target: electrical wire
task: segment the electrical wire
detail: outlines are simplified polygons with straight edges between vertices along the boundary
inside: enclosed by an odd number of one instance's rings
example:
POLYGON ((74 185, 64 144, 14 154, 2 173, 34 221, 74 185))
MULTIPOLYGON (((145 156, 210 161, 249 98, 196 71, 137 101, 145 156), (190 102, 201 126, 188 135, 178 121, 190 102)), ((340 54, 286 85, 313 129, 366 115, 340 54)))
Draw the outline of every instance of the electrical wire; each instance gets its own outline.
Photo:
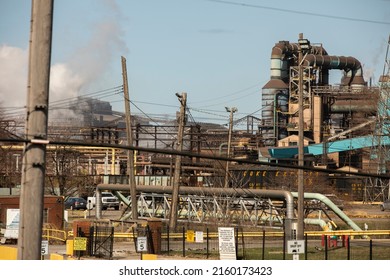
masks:
POLYGON ((166 149, 159 149, 137 146, 106 143, 94 143, 71 141, 48 140, 34 139, 20 139, 0 138, 0 143, 23 143, 35 145, 59 145, 70 146, 89 147, 112 148, 117 149, 139 151, 151 153, 157 153, 190 157, 215 160, 235 162, 241 164, 249 164, 255 166, 264 166, 302 170, 332 174, 352 175, 362 177, 372 177, 377 178, 390 179, 390 175, 384 174, 377 174, 362 172, 357 173, 348 171, 326 169, 313 167, 269 162, 264 162, 242 159, 229 158, 220 156, 216 156, 202 153, 196 153, 166 149))
POLYGON ((205 0, 205 1, 217 3, 221 4, 232 5, 250 8, 262 9, 275 11, 288 13, 292 13, 302 15, 306 15, 310 16, 328 18, 349 21, 360 22, 376 24, 386 25, 390 25, 390 22, 373 20, 365 19, 340 16, 323 14, 310 12, 301 11, 274 7, 260 5, 254 4, 249 4, 241 2, 228 1, 220 0, 205 0))

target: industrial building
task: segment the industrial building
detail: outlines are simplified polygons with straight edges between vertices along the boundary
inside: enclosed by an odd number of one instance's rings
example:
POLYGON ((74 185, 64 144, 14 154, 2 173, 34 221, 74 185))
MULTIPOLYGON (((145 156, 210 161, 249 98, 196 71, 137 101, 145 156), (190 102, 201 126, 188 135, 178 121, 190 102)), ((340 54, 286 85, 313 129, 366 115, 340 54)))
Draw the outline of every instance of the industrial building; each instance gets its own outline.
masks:
MULTIPOLYGON (((389 73, 385 72, 376 86, 364 80, 362 64, 354 57, 329 54, 322 44, 314 44, 304 39, 297 42, 281 41, 270 47, 270 80, 263 86, 259 103, 261 107, 261 117, 247 116, 247 130, 232 129, 231 153, 229 157, 263 163, 272 162, 296 165, 298 151, 299 111, 303 112, 303 122, 305 159, 308 165, 335 170, 341 168, 348 171, 360 171, 384 174, 388 172, 388 160, 385 155, 388 147, 388 127, 386 123, 389 73), (340 83, 330 84, 329 71, 343 71, 340 83), (302 92, 302 109, 298 102, 302 92)), ((110 103, 90 98, 79 98, 64 112, 58 109, 50 112, 60 116, 50 118, 48 138, 89 143, 97 147, 84 147, 48 146, 47 176, 58 177, 49 181, 52 195, 54 188, 62 188, 61 196, 66 188, 66 180, 58 178, 64 174, 72 175, 73 179, 80 178, 73 186, 72 194, 76 191, 85 196, 90 195, 94 185, 104 182, 125 183, 127 179, 127 152, 119 149, 99 148, 99 144, 127 144, 125 114, 113 111, 110 103)), ((279 188, 296 190, 296 174, 290 170, 250 164, 246 165, 232 163, 229 169, 231 186, 247 188, 279 188), (291 174, 290 180, 280 174, 291 174)), ((222 156, 227 156, 228 127, 209 123, 198 123, 187 121, 183 142, 184 152, 222 156)), ((387 182, 350 175, 334 177, 314 172, 306 175, 311 190, 320 191, 313 186, 323 185, 335 187, 350 195, 352 199, 378 200, 383 198, 387 182), (332 179, 330 184, 324 177, 332 179)), ((161 119, 157 121, 140 116, 132 116, 132 123, 134 146, 172 150, 177 137, 177 120, 161 119)), ((188 185, 222 187, 226 166, 220 161, 207 160, 189 156, 182 159, 182 183, 188 185)), ((174 157, 168 154, 137 152, 135 162, 137 182, 163 182, 167 185, 171 184, 174 157)), ((4 188, 16 187, 20 183, 22 146, 2 145, 2 179, 0 185, 4 188), (16 169, 12 171, 16 159, 16 169)))

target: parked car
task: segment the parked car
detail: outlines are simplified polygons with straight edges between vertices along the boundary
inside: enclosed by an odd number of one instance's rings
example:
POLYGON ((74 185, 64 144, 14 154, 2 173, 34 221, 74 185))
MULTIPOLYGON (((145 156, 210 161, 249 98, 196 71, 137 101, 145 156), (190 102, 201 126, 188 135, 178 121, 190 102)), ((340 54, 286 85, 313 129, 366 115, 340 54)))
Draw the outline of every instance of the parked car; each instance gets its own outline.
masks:
POLYGON ((65 209, 80 210, 86 210, 87 208, 87 202, 84 198, 78 197, 69 197, 65 200, 64 205, 65 203, 65 209))
MULTIPOLYGON (((103 191, 102 193, 101 191, 101 204, 102 210, 105 210, 109 208, 114 208, 115 210, 119 210, 120 206, 120 202, 118 198, 112 193, 103 191)), ((88 197, 89 208, 91 209, 96 206, 96 193, 93 193, 95 194, 91 197, 88 197)))
POLYGON ((390 210, 390 199, 389 199, 387 200, 386 200, 380 204, 380 209, 381 211, 390 210))

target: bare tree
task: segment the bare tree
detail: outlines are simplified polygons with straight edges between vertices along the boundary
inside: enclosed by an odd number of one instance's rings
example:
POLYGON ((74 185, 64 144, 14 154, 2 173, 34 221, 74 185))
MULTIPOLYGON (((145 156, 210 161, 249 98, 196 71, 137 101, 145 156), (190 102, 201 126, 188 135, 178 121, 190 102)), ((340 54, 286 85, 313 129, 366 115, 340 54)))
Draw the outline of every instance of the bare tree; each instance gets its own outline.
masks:
POLYGON ((93 176, 91 176, 91 170, 89 161, 86 159, 84 154, 76 149, 68 146, 57 146, 48 153, 47 170, 46 178, 47 176, 46 192, 53 195, 72 196, 86 196, 90 195, 88 187, 94 185, 95 181, 93 176))

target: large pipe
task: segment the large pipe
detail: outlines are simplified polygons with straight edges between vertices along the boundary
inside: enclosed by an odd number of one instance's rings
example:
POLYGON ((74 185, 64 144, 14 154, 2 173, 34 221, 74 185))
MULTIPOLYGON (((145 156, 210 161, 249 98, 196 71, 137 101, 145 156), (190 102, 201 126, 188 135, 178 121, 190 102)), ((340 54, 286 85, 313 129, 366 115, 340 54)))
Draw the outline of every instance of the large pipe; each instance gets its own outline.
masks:
MULTIPOLYGON (((290 191, 276 190, 272 190, 252 189, 250 190, 238 188, 208 188, 194 187, 182 186, 179 190, 180 194, 206 195, 215 196, 244 196, 263 197, 277 199, 286 201, 286 217, 290 219, 294 219, 294 206, 293 197, 290 191)), ((137 192, 156 193, 172 193, 172 186, 163 186, 141 185, 137 185, 137 192)), ((119 191, 123 190, 128 191, 128 184, 97 184, 97 190, 115 190, 119 191)))
POLYGON ((366 85, 363 76, 363 72, 361 64, 356 58, 352 57, 323 55, 307 54, 304 58, 302 64, 305 66, 320 66, 326 69, 337 69, 344 70, 345 74, 341 82, 344 85, 366 85))
MULTIPOLYGON (((322 46, 311 46, 309 52, 305 57, 302 63, 307 66, 323 66, 322 77, 322 84, 328 84, 328 69, 337 69, 344 70, 345 74, 342 80, 342 85, 365 85, 361 64, 355 57, 335 56, 330 56, 322 46)), ((287 41, 280 41, 272 48, 271 57, 271 80, 281 80, 285 83, 288 83, 289 73, 289 67, 295 63, 293 58, 297 56, 299 49, 299 45, 296 43, 291 43, 287 41)), ((267 84, 267 88, 271 86, 267 84)))
MULTIPOLYGON (((294 208, 294 198, 290 191, 277 190, 273 190, 251 189, 252 190, 233 188, 209 188, 193 187, 181 186, 179 189, 179 194, 205 195, 216 196, 243 196, 262 197, 286 201, 286 214, 285 225, 287 238, 291 236, 292 232, 292 225, 295 219, 294 208)), ((167 193, 172 194, 172 186, 163 186, 137 185, 136 189, 138 193, 144 192, 147 193, 161 193, 159 194, 167 193)), ((97 187, 97 192, 102 190, 121 191, 128 191, 128 184, 99 184, 97 187)))
MULTIPOLYGON (((291 43, 288 41, 281 41, 276 43, 271 52, 271 79, 282 80, 287 83, 289 76, 289 64, 293 64, 292 60, 298 53, 299 49, 299 45, 296 43, 291 43)), ((326 50, 321 46, 312 46, 309 53, 315 55, 327 55, 326 50)))
MULTIPOLYGON (((317 193, 304 193, 304 198, 307 199, 316 199, 322 202, 326 205, 341 219, 353 229, 356 231, 361 231, 361 228, 357 225, 340 209, 327 197, 325 195, 317 193)), ((296 192, 291 192, 291 193, 294 197, 298 197, 298 193, 296 192)))

